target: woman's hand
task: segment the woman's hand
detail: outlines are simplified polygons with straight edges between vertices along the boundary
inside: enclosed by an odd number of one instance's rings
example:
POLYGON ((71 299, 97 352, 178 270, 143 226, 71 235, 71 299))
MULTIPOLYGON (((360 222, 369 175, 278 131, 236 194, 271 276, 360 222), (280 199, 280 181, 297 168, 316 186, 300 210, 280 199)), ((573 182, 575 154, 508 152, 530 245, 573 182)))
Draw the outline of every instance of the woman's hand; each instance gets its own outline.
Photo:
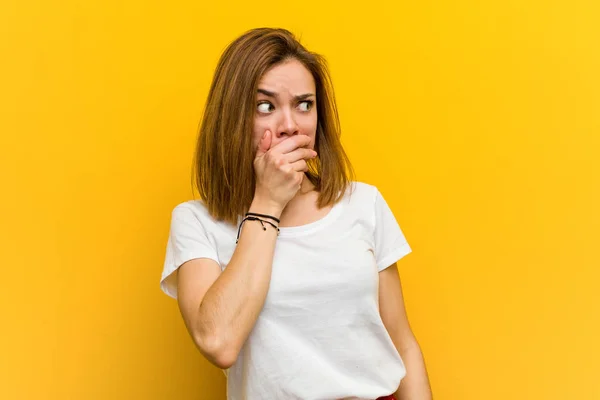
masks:
POLYGON ((259 143, 254 162, 254 167, 256 175, 256 181, 255 196, 274 205, 283 209, 296 194, 301 187, 304 174, 308 169, 306 161, 317 156, 316 151, 304 147, 310 144, 311 138, 305 135, 296 135, 272 147, 272 132, 267 130, 259 143))

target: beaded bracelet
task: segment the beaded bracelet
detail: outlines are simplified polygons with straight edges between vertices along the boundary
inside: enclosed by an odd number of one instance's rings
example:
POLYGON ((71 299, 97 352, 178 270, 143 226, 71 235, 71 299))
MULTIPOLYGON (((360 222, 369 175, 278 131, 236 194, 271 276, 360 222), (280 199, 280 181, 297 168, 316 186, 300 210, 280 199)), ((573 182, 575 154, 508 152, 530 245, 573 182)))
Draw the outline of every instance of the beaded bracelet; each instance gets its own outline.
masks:
MULTIPOLYGON (((260 219, 260 218, 252 216, 246 216, 241 222, 239 228, 238 227, 238 232, 236 240, 236 244, 238 243, 241 230, 242 226, 246 220, 256 221, 260 222, 265 232, 267 228, 264 225, 264 223, 267 223, 277 230, 277 235, 279 235, 280 229, 274 224, 269 221, 260 219)), ((272 217, 270 218, 277 219, 273 217, 272 217)))
POLYGON ((273 220, 277 222, 278 223, 280 223, 280 221, 278 218, 268 215, 256 213, 249 212, 244 215, 249 216, 254 216, 268 218, 273 220))

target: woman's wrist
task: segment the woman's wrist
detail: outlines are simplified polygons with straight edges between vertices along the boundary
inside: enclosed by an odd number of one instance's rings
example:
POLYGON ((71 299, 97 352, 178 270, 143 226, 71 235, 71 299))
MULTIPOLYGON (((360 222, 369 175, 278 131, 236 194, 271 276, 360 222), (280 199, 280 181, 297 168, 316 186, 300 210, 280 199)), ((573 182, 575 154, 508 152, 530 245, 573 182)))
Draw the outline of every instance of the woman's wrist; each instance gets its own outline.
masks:
POLYGON ((257 213, 271 216, 279 219, 283 211, 284 207, 268 199, 265 199, 255 195, 248 212, 257 213))

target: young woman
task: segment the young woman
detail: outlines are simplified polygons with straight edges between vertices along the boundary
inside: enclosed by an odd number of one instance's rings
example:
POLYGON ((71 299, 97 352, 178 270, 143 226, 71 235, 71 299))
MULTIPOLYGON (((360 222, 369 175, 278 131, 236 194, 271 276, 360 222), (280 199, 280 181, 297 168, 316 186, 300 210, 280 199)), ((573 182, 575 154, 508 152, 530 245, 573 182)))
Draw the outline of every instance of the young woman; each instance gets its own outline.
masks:
POLYGON ((248 31, 229 45, 218 64, 206 104, 195 156, 194 177, 201 199, 184 202, 174 207, 161 285, 165 293, 177 299, 184 322, 199 351, 212 363, 225 371, 228 380, 227 395, 229 400, 283 400, 376 399, 423 400, 432 398, 421 351, 407 321, 396 262, 412 251, 387 204, 376 187, 352 180, 353 170, 340 142, 340 131, 333 90, 324 58, 305 49, 288 30, 263 28, 248 31))

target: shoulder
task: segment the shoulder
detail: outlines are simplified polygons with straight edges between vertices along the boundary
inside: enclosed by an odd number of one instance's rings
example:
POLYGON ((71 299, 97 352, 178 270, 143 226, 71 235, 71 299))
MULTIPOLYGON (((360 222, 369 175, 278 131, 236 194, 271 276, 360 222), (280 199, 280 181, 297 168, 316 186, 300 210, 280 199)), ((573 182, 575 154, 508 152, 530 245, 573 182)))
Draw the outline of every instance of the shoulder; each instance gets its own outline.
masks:
POLYGON ((376 186, 366 182, 360 181, 351 181, 347 188, 343 199, 344 207, 346 211, 345 215, 350 216, 372 222, 374 219, 378 201, 379 192, 376 186))
POLYGON ((208 209, 205 204, 202 200, 188 200, 178 204, 172 209, 171 214, 172 219, 193 219, 197 220, 201 222, 215 222, 214 220, 208 211, 208 209))
POLYGON ((200 200, 187 200, 176 205, 172 210, 172 214, 187 214, 191 213, 196 214, 202 214, 207 213, 207 209, 204 203, 200 200))
POLYGON ((379 193, 378 188, 374 185, 365 182, 359 181, 352 181, 347 189, 346 194, 349 198, 349 201, 362 203, 362 205, 373 204, 375 200, 379 193))

